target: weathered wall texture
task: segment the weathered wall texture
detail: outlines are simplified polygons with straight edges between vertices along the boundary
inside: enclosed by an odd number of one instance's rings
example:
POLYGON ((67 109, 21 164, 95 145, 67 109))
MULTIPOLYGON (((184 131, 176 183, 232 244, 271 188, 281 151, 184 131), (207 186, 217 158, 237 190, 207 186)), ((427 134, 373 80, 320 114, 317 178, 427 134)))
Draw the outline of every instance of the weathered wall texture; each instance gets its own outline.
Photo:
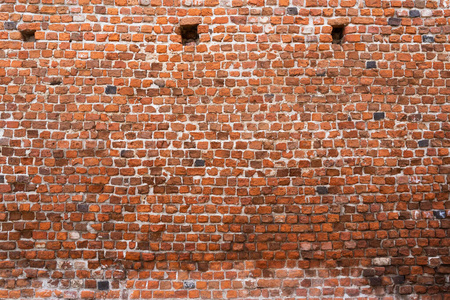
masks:
POLYGON ((0 298, 133 299, 160 298, 227 299, 414 299, 448 299, 450 291, 449 185, 450 171, 450 14, 449 1, 311 0, 110 0, 0 0, 0 298), (199 41, 182 43, 180 24, 198 24, 199 41), (332 27, 345 27, 342 44, 333 44, 332 27))

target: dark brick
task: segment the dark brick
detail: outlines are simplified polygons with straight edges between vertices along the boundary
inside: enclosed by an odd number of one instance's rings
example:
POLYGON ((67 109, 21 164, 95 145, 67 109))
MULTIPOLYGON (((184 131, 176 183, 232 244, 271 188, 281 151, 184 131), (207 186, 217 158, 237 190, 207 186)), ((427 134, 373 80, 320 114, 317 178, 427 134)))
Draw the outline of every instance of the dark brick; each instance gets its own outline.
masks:
POLYGON ((205 160, 195 160, 195 165, 196 167, 200 167, 205 166, 205 160))
POLYGON ((370 286, 381 286, 382 284, 382 279, 379 277, 371 277, 370 276, 369 281, 370 286))
POLYGON ((385 113, 383 112, 377 112, 375 113, 374 114, 374 120, 381 120, 385 118, 385 113))
POLYGON ((426 35, 422 36, 422 41, 425 43, 434 43, 435 41, 434 36, 431 36, 426 35))
POLYGON ((198 271, 203 272, 205 272, 209 270, 209 266, 208 262, 199 262, 198 261, 197 266, 198 271))
POLYGON ((389 18, 388 21, 388 25, 395 26, 399 26, 401 24, 402 20, 401 18, 389 18))
POLYGON ((367 269, 363 270, 363 276, 366 277, 370 277, 375 276, 375 270, 373 269, 367 269))
POLYGON ((287 10, 287 14, 290 15, 297 15, 298 13, 298 8, 296 7, 288 7, 287 10))
POLYGON ((328 188, 324 186, 318 186, 316 189, 317 193, 320 194, 328 194, 328 188))
POLYGON ((109 290, 110 286, 109 288, 109 281, 99 281, 98 284, 98 290, 109 290))
POLYGON ((377 65, 375 61, 367 61, 366 64, 366 68, 368 69, 372 69, 377 67, 377 65))
POLYGON ((289 176, 294 177, 301 177, 302 173, 302 169, 300 168, 291 168, 293 169, 289 169, 289 176))
POLYGON ((77 207, 78 211, 81 212, 88 212, 89 210, 89 205, 84 203, 80 203, 82 204, 78 204, 77 207))
POLYGON ((116 94, 117 90, 117 87, 115 86, 107 86, 105 90, 105 93, 108 94, 116 94))
POLYGON ((421 147, 428 147, 429 145, 429 140, 421 140, 418 142, 418 146, 421 147))
POLYGON ((440 219, 445 219, 446 217, 446 211, 444 210, 437 210, 433 211, 433 213, 435 217, 435 218, 440 219))
POLYGON ((405 281, 405 276, 403 275, 398 275, 400 276, 396 276, 392 277, 392 280, 394 284, 403 284, 405 281))
POLYGON ((409 16, 412 18, 416 18, 421 16, 419 15, 421 15, 419 10, 410 10, 409 12, 409 16))

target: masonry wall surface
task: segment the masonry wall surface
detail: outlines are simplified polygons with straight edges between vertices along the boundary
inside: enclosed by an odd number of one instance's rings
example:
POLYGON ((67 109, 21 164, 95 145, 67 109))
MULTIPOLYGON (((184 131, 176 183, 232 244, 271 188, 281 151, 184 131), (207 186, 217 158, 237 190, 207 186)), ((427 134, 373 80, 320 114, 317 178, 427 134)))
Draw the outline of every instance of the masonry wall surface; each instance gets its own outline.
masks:
POLYGON ((0 0, 0 299, 145 299, 149 298, 242 299, 450 299, 450 213, 449 190, 450 166, 450 2, 425 0, 182 0, 0 0), (199 30, 183 41, 181 25, 199 30), (343 41, 332 31, 343 27, 343 41))

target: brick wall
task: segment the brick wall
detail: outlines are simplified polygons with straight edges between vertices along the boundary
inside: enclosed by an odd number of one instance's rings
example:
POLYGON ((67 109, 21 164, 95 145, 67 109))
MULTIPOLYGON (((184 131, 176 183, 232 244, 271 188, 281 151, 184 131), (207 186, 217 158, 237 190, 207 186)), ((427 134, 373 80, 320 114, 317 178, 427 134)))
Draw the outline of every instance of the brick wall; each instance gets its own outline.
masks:
POLYGON ((182 0, 1 0, 0 11, 0 299, 138 299, 157 298, 232 299, 448 299, 450 286, 450 212, 449 191, 450 163, 450 1, 415 0, 182 0))

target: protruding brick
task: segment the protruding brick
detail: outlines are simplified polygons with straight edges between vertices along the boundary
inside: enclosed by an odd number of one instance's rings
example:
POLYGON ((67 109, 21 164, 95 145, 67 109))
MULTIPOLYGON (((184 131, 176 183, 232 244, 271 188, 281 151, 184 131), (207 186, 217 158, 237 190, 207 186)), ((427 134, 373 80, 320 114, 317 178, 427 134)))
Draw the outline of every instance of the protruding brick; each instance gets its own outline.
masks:
POLYGON ((185 17, 180 20, 180 24, 181 26, 188 25, 196 25, 201 24, 202 20, 202 18, 200 17, 185 17))
POLYGON ((328 20, 328 24, 331 26, 343 27, 348 25, 350 23, 350 19, 347 17, 339 17, 341 18, 336 18, 330 19, 328 20))

